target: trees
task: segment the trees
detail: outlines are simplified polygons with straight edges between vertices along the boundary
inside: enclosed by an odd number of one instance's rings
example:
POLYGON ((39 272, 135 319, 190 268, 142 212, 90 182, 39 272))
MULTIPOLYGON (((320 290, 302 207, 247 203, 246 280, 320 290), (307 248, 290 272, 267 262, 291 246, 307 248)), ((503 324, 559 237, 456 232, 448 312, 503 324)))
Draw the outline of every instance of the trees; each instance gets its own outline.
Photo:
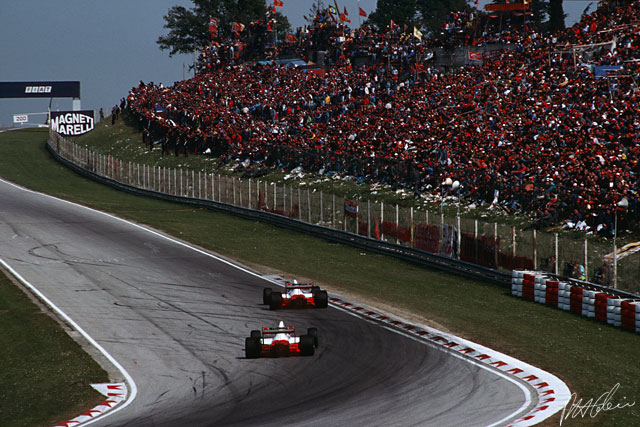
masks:
MULTIPOLYGON (((192 0, 194 7, 188 9, 181 6, 172 6, 164 17, 165 23, 164 28, 168 29, 169 33, 158 38, 156 42, 162 50, 169 50, 170 57, 177 53, 190 53, 195 49, 199 49, 207 45, 212 40, 208 29, 209 19, 213 17, 219 18, 219 38, 223 38, 231 35, 231 27, 233 22, 244 23, 247 27, 250 22, 258 20, 264 20, 267 12, 267 7, 264 0, 192 0)), ((276 28, 279 39, 284 38, 284 34, 290 29, 288 19, 278 12, 269 14, 277 21, 276 28)))
MULTIPOLYGON (((414 26, 438 34, 447 16, 450 11, 461 11, 470 8, 465 0, 378 0, 376 10, 370 14, 368 22, 382 29, 388 26, 391 20, 396 24, 410 28, 414 26)), ((563 0, 530 0, 530 10, 532 14, 528 20, 551 32, 564 28, 564 13, 562 7, 563 0)), ((493 3, 508 3, 508 0, 494 0, 493 3)), ((515 0, 516 3, 520 3, 524 0, 515 0)))
POLYGON ((382 29, 389 25, 391 20, 396 24, 410 28, 414 26, 433 32, 437 32, 441 28, 445 18, 450 11, 464 10, 468 7, 465 0, 378 0, 376 10, 370 14, 369 22, 382 29))

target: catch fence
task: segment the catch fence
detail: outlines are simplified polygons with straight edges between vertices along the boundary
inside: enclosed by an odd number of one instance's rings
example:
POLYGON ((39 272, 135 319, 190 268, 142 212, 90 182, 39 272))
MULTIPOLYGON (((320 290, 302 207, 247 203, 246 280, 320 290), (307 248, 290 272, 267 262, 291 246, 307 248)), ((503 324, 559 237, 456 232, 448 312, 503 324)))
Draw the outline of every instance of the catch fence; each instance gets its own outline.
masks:
POLYGON ((214 201, 239 207, 269 212, 302 221, 356 234, 503 271, 518 269, 542 270, 610 286, 616 283, 618 288, 633 292, 640 291, 638 255, 613 257, 613 245, 590 237, 575 239, 562 234, 519 229, 505 224, 485 222, 457 215, 453 216, 420 208, 406 207, 374 200, 358 199, 353 200, 306 187, 257 179, 241 179, 235 176, 183 168, 170 168, 123 161, 107 154, 101 154, 51 133, 49 144, 57 153, 72 163, 86 170, 129 186, 173 196, 214 201), (614 281, 614 269, 618 273, 614 281))

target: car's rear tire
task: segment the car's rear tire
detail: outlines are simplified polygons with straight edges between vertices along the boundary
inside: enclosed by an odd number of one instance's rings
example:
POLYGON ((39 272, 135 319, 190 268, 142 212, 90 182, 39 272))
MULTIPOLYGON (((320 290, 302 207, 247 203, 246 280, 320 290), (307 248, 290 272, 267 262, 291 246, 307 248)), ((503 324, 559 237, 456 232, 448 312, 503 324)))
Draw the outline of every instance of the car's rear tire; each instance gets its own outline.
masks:
POLYGON ((314 327, 308 328, 307 333, 306 334, 314 338, 314 347, 316 347, 317 348, 319 343, 318 338, 318 333, 317 328, 314 327))
POLYGON ((250 334, 251 337, 254 338, 261 338, 262 336, 262 334, 260 330, 252 330, 250 334))
POLYGON ((271 293, 269 305, 270 310, 275 310, 279 308, 281 308, 283 301, 282 294, 278 292, 271 293))
POLYGON ((314 338, 309 335, 301 335, 299 343, 300 354, 303 356, 312 356, 315 350, 314 343, 314 338))
POLYGON ((272 290, 271 288, 264 288, 263 293, 263 304, 265 305, 269 305, 271 300, 272 290))
POLYGON ((321 290, 317 290, 314 295, 315 305, 316 308, 327 308, 328 306, 328 296, 327 291, 321 290))
POLYGON ((245 340, 245 358, 251 359, 258 358, 260 355, 261 343, 259 338, 251 337, 247 337, 245 340))

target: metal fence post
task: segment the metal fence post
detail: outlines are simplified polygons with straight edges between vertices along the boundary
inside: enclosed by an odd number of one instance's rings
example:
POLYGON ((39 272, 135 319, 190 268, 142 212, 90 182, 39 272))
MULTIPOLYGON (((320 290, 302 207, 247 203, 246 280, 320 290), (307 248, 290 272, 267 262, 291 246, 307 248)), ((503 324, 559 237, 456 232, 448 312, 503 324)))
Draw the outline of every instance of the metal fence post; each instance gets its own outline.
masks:
POLYGON ((380 240, 385 240, 384 233, 384 203, 385 202, 381 201, 381 207, 380 218, 381 216, 380 222, 382 230, 381 231, 380 240))
POLYGON ((273 209, 276 210, 277 210, 277 187, 275 181, 273 184, 273 192, 274 190, 273 199, 273 209))
POLYGON ((496 270, 498 267, 498 246, 497 241, 498 237, 497 224, 498 223, 494 222, 494 259, 496 270))
MULTIPOLYGON (((283 210, 286 216, 288 216, 287 213, 286 203, 287 197, 286 184, 283 183, 283 210)), ((290 204, 292 204, 291 202, 290 204)))
POLYGON ((319 214, 319 223, 322 224, 323 222, 323 193, 321 189, 319 194, 320 198, 319 207, 320 205, 319 214))
POLYGON ((367 237, 371 237, 371 217, 370 212, 371 208, 370 205, 370 201, 371 200, 367 199, 367 237))
POLYGON ((585 236, 584 243, 584 258, 585 276, 585 280, 588 281, 588 244, 587 239, 585 236))
POLYGON ((456 235, 457 241, 457 259, 460 259, 461 245, 461 219, 459 214, 458 214, 456 219, 457 225, 457 237, 456 235))
POLYGON ((311 209, 310 192, 310 188, 307 187, 307 199, 308 217, 308 222, 311 223, 312 223, 311 209))
POLYGON ((249 178, 248 185, 248 208, 251 209, 251 182, 252 182, 251 178, 249 178))
POLYGON ((333 194, 332 197, 332 228, 336 229, 335 228, 335 207, 335 194, 333 194))
POLYGON ((395 209, 395 228, 396 240, 396 244, 399 244, 400 242, 398 235, 399 225, 399 208, 397 203, 396 202, 395 209))
POLYGON ((479 254, 478 235, 478 221, 476 218, 474 221, 474 236, 475 256, 475 262, 477 265, 478 261, 479 254))
POLYGON ((555 264, 554 271, 555 269, 555 274, 558 274, 558 265, 559 261, 558 256, 558 233, 554 233, 555 259, 555 264))
POLYGON ((236 187, 235 182, 236 184, 235 176, 233 176, 232 179, 232 185, 233 201, 233 205, 236 206, 236 187))
POLYGON ((359 211, 360 213, 359 204, 360 199, 356 199, 356 205, 357 203, 356 211, 355 226, 355 230, 356 234, 359 234, 359 211))
POLYGON ((536 270, 537 268, 537 246, 536 235, 536 231, 534 228, 532 231, 532 235, 533 255, 533 269, 536 270))

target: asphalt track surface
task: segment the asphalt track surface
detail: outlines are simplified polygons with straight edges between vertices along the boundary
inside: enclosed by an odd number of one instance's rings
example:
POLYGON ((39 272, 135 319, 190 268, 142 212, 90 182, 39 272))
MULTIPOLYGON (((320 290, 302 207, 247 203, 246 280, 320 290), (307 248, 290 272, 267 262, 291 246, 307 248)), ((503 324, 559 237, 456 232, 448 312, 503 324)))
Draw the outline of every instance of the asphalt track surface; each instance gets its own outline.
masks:
POLYGON ((262 289, 270 284, 263 279, 172 239, 104 214, 46 196, 23 190, 0 180, 0 257, 58 306, 113 356, 132 377, 138 394, 128 406, 92 425, 127 426, 276 426, 287 424, 305 426, 461 426, 504 424, 520 415, 526 400, 522 387, 492 372, 368 321, 334 308, 270 312, 261 302, 262 289), (250 330, 277 324, 280 319, 304 332, 310 326, 318 327, 320 345, 313 357, 245 360, 244 341, 250 330))

